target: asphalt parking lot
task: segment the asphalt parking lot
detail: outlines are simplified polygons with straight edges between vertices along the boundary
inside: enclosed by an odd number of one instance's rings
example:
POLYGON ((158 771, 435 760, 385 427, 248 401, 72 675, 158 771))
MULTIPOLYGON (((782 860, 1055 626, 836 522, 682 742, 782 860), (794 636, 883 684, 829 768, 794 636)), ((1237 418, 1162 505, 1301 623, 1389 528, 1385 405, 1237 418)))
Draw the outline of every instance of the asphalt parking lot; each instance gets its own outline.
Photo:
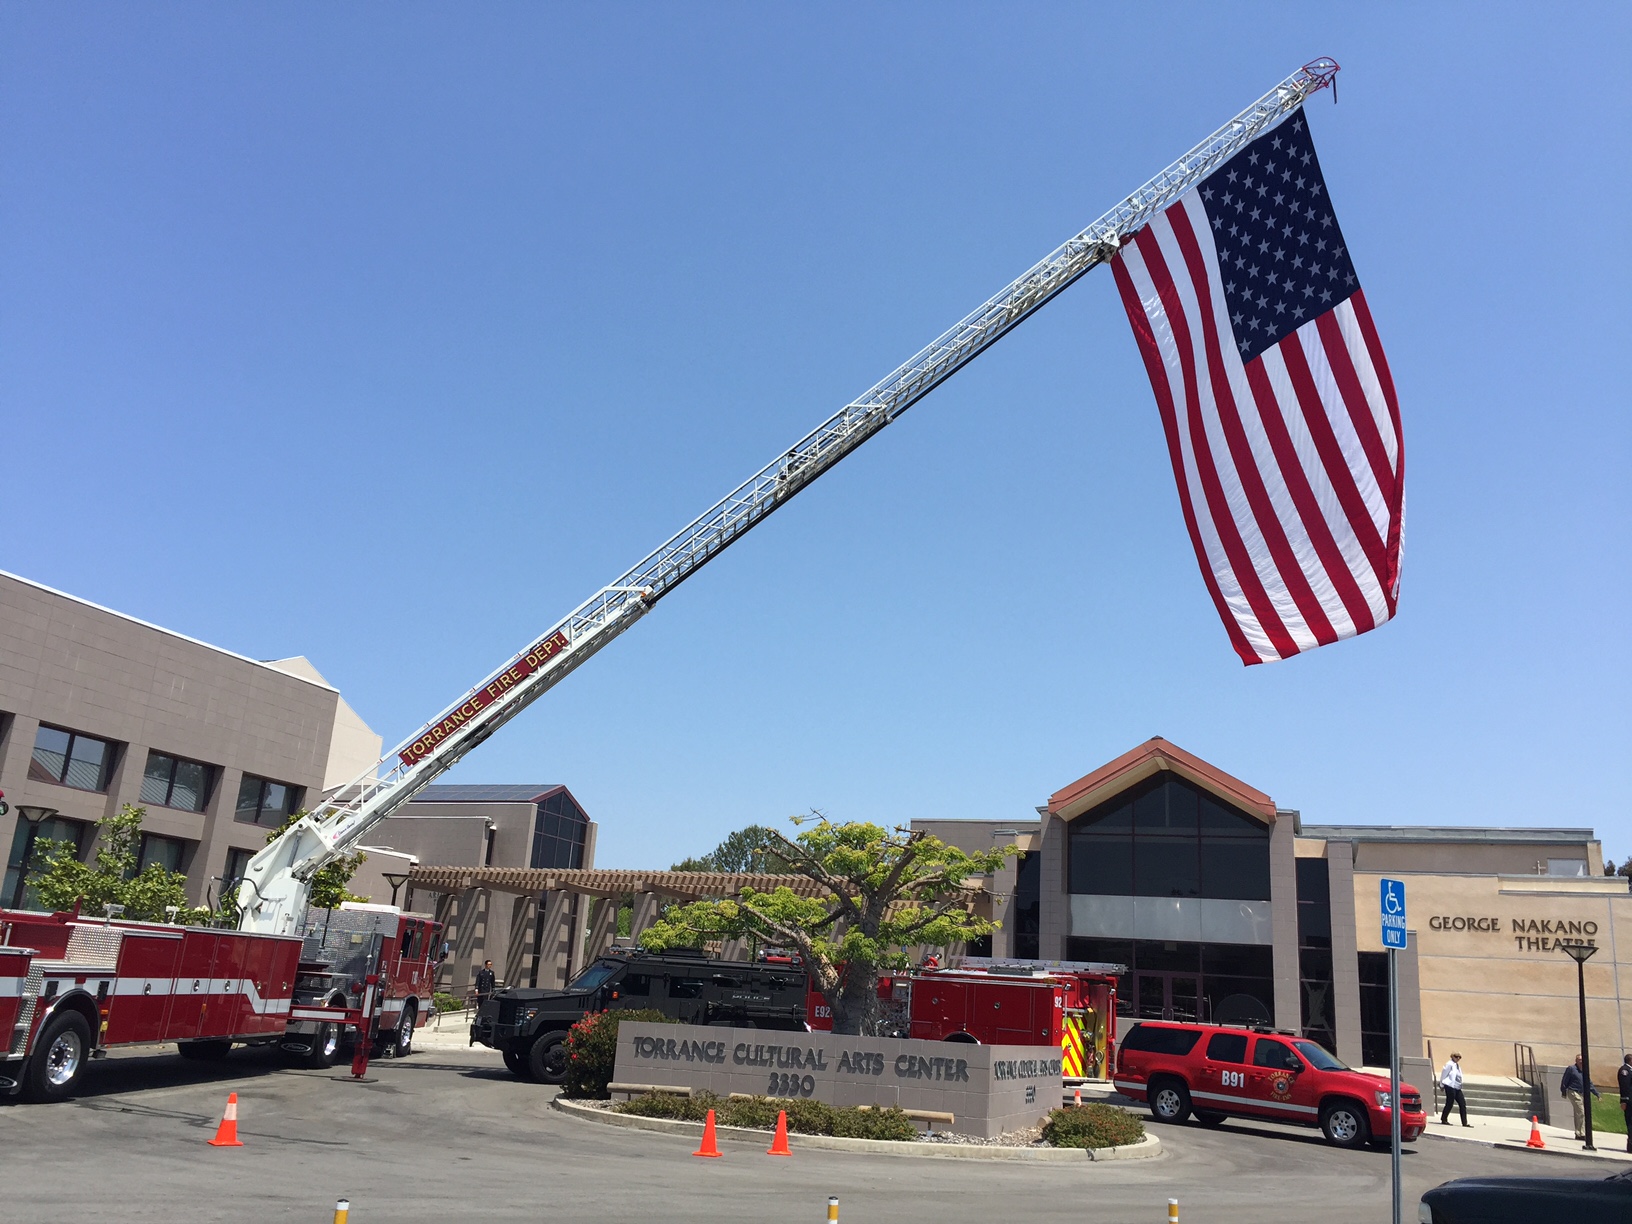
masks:
MULTIPOLYGON (((1179 1198, 1184 1224, 1332 1223, 1388 1220, 1389 1164, 1387 1153, 1334 1151, 1312 1131, 1233 1122, 1213 1132, 1194 1125, 1158 1130, 1168 1151, 1156 1161, 1038 1165, 901 1158, 798 1150, 792 1159, 767 1158, 755 1147, 727 1143, 724 1160, 694 1160, 691 1141, 577 1122, 548 1108, 554 1090, 514 1081, 490 1052, 442 1047, 371 1067, 372 1084, 335 1082, 338 1073, 283 1069, 264 1051, 238 1051, 221 1064, 199 1065, 162 1052, 116 1056, 93 1066, 77 1100, 53 1106, 0 1105, 0 1148, 5 1154, 4 1219, 33 1221, 89 1215, 125 1221, 329 1221, 336 1197, 350 1197, 352 1224, 415 1221, 822 1221, 829 1193, 840 1196, 841 1220, 976 1224, 1017 1220, 1161 1224, 1169 1197, 1179 1198), (208 1147, 229 1091, 239 1093, 241 1149, 208 1147)), ((1570 1176, 1596 1167, 1576 1158, 1497 1151, 1473 1144, 1424 1139, 1405 1155, 1407 1221, 1422 1190, 1456 1176, 1547 1172, 1570 1176)))

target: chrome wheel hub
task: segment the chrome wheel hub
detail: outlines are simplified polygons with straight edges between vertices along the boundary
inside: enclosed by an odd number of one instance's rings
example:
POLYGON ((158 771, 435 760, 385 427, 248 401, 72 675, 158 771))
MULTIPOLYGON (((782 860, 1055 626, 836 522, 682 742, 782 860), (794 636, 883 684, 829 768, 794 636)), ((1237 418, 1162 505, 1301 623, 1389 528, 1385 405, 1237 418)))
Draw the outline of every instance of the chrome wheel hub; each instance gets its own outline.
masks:
POLYGON ((45 1071, 46 1080, 56 1087, 61 1087, 71 1082, 77 1073, 83 1057, 83 1047, 77 1035, 71 1032, 64 1032, 55 1039, 47 1053, 45 1071))

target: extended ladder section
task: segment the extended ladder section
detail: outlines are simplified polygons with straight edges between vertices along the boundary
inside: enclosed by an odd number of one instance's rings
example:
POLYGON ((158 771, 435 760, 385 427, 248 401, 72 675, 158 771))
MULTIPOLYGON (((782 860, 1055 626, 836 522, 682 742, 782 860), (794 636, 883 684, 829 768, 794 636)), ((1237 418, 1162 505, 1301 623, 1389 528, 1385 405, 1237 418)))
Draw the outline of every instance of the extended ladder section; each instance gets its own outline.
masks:
POLYGON ((1333 82, 1339 65, 1322 58, 1300 68, 1144 185, 772 461, 613 582, 604 587, 366 773, 341 789, 251 861, 239 891, 242 929, 287 934, 300 918, 311 874, 355 845, 361 837, 630 626, 691 575, 1093 267, 1114 257, 1122 242, 1258 135, 1333 82))

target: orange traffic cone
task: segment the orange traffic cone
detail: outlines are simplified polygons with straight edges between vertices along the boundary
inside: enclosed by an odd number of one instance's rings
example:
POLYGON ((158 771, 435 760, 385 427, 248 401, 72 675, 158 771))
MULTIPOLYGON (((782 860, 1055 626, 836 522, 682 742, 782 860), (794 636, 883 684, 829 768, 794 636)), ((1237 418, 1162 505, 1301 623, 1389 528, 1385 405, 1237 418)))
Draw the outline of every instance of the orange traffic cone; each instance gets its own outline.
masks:
POLYGON ((244 1146, 237 1136, 237 1097, 235 1092, 229 1094, 223 1117, 218 1127, 215 1137, 208 1141, 211 1146, 226 1147, 244 1146))
POLYGON ((772 1145, 767 1151, 767 1155, 776 1156, 792 1156, 788 1138, 786 1110, 779 1110, 775 1133, 772 1145))
POLYGON ((1532 1118, 1532 1128, 1530 1136, 1526 1144, 1527 1148, 1542 1149, 1546 1146, 1540 1134, 1537 1119, 1534 1115, 1532 1118))
POLYGON ((723 1155, 718 1149, 716 1138, 716 1121, 714 1109, 709 1109, 706 1116, 704 1130, 700 1148, 692 1154, 696 1157, 719 1158, 723 1155))
POLYGON ((1082 1103, 1081 1090, 1079 1085, 1075 1090, 1073 1103, 1074 1107, 1081 1107, 1082 1103))

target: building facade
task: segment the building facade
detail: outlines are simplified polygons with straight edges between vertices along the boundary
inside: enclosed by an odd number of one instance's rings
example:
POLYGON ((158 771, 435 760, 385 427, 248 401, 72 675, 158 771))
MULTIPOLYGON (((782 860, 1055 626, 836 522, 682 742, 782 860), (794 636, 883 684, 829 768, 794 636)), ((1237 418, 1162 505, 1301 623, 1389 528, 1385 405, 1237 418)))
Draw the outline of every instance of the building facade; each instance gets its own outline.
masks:
POLYGON ((1593 1068, 1611 1079, 1631 1036, 1622 999, 1632 976, 1632 897, 1625 879, 1603 876, 1601 850, 1591 829, 1315 826, 1240 779, 1158 737, 1056 791, 1029 822, 923 821, 914 824, 970 850, 1016 843, 1020 858, 988 883, 990 913, 1002 923, 990 949, 997 955, 1111 962, 1128 966, 1118 994, 1123 1017, 1270 1024, 1314 1037, 1353 1065, 1385 1064, 1388 1050, 1387 971, 1377 914, 1381 878, 1406 881, 1410 944, 1400 956, 1402 1050, 1409 1060, 1443 1062, 1454 1049, 1471 1073, 1510 1076, 1526 1064, 1563 1066, 1573 1059, 1578 1043, 1576 968, 1560 942, 1583 941, 1601 948, 1585 966, 1593 1068))
POLYGON ((185 873, 190 902, 209 904, 264 844, 268 829, 370 767, 380 757, 381 741, 305 658, 253 660, 14 576, 0 572, 0 785, 11 811, 0 819, 0 843, 7 855, 0 905, 23 905, 31 900, 25 881, 42 839, 71 841, 83 859, 92 855, 95 823, 128 803, 146 808, 140 860, 185 873))

